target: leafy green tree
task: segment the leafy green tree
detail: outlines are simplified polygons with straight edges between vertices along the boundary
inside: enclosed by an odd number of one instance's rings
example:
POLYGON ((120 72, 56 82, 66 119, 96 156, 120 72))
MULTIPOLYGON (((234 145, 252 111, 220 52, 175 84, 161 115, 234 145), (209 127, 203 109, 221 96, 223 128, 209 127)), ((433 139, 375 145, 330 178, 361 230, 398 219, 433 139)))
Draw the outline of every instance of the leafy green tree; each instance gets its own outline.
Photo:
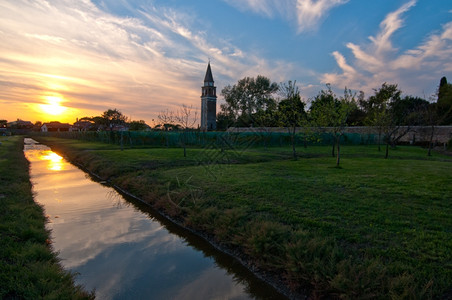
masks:
POLYGON ((255 125, 263 128, 272 127, 277 127, 278 125, 278 119, 277 121, 278 113, 278 105, 275 101, 271 103, 271 106, 269 106, 264 110, 262 109, 253 114, 252 117, 253 120, 255 125))
POLYGON ((411 131, 413 126, 425 125, 426 119, 425 111, 428 110, 429 102, 422 98, 410 96, 406 96, 404 97, 394 97, 389 104, 388 118, 386 121, 385 131, 386 139, 386 149, 385 158, 388 158, 388 151, 389 147, 394 148, 401 138, 411 131))
POLYGON ((430 103, 424 99, 418 97, 410 96, 406 96, 390 103, 390 108, 392 112, 392 117, 394 118, 394 122, 398 125, 411 126, 416 126, 423 125, 425 120, 423 119, 425 118, 424 111, 430 103))
POLYGON ((397 89, 397 85, 388 85, 387 83, 383 83, 381 89, 374 89, 375 95, 368 97, 370 98, 366 101, 362 99, 360 103, 366 113, 366 117, 364 121, 366 126, 371 126, 375 127, 378 131, 378 151, 381 151, 381 138, 383 134, 385 128, 390 121, 389 108, 389 103, 395 98, 400 99, 401 92, 397 89))
POLYGON ((336 152, 336 166, 339 167, 340 163, 340 141, 344 133, 344 130, 347 124, 347 120, 352 110, 357 106, 354 94, 349 89, 345 88, 344 92, 344 96, 338 99, 331 89, 330 85, 327 85, 327 90, 322 90, 315 98, 310 107, 310 117, 314 125, 322 128, 329 127, 332 132, 334 138, 332 156, 336 152), (335 147, 337 151, 334 152, 335 147))
POLYGON ((441 77, 440 84, 438 90, 438 98, 437 103, 438 115, 441 120, 441 125, 448 125, 452 124, 452 84, 448 83, 446 77, 441 77))
POLYGON ((398 88, 397 84, 391 84, 383 83, 380 89, 375 90, 375 95, 371 96, 368 101, 368 115, 371 121, 379 130, 379 151, 380 149, 380 136, 382 132, 385 137, 386 147, 385 158, 388 158, 389 152, 389 146, 394 147, 398 141, 410 131, 412 126, 418 124, 422 124, 422 107, 429 104, 423 99, 409 96, 404 98, 401 97, 402 91, 398 88))
POLYGON ((112 130, 113 127, 117 125, 125 125, 127 122, 128 118, 119 111, 120 110, 114 109, 109 109, 103 113, 101 117, 103 120, 104 125, 106 126, 107 130, 112 130))
MULTIPOLYGON (((104 127, 106 123, 104 118, 100 116, 96 116, 89 119, 93 122, 94 122, 94 128, 97 128, 97 130, 102 129, 104 127)), ((80 120, 84 119, 86 118, 83 118, 80 120)))
POLYGON ((348 126, 365 126, 366 113, 364 109, 360 104, 364 101, 365 95, 363 91, 360 91, 357 96, 357 97, 356 101, 354 101, 350 104, 352 105, 350 114, 349 114, 347 122, 348 126))
MULTIPOLYGON (((317 96, 315 96, 311 103, 309 111, 309 118, 312 125, 318 127, 322 132, 327 130, 327 128, 332 126, 331 120, 329 118, 329 114, 332 107, 336 105, 336 99, 334 94, 331 89, 330 85, 327 85, 327 90, 321 90, 317 96)), ((332 148, 332 156, 335 157, 335 143, 333 143, 332 148)))
POLYGON ((258 75, 257 78, 246 77, 238 81, 238 83, 232 86, 230 85, 226 86, 221 92, 221 94, 224 98, 225 102, 221 107, 221 112, 227 116, 233 116, 238 126, 261 126, 255 118, 255 114, 264 111, 276 109, 276 102, 273 96, 278 91, 278 85, 275 83, 270 81, 270 79, 264 76, 258 75))
POLYGON ((452 85, 448 83, 446 77, 442 77, 438 88, 437 99, 432 96, 430 99, 430 105, 426 108, 425 113, 425 117, 424 119, 426 124, 431 127, 430 137, 429 144, 428 152, 428 156, 431 156, 431 151, 433 147, 433 139, 435 134, 436 126, 443 125, 452 124, 452 85))
POLYGON ((148 129, 149 127, 145 122, 144 120, 141 120, 137 121, 132 121, 128 123, 129 130, 132 131, 143 131, 148 129))
POLYGON ((221 111, 217 113, 217 130, 220 131, 224 131, 228 129, 229 127, 234 126, 235 122, 235 118, 234 116, 223 111, 221 111))
POLYGON ((441 122, 440 117, 438 113, 437 103, 430 103, 426 108, 424 112, 424 118, 425 124, 429 126, 431 128, 428 151, 427 155, 431 157, 431 151, 433 147, 433 139, 435 134, 436 126, 441 122))
POLYGON ((297 155, 295 146, 296 138, 296 131, 297 127, 303 126, 306 122, 306 118, 305 105, 301 100, 300 92, 296 85, 296 81, 289 81, 286 83, 281 83, 279 89, 280 93, 283 98, 279 103, 278 108, 279 121, 281 125, 287 128, 291 137, 292 148, 293 152, 293 158, 297 160, 297 155))

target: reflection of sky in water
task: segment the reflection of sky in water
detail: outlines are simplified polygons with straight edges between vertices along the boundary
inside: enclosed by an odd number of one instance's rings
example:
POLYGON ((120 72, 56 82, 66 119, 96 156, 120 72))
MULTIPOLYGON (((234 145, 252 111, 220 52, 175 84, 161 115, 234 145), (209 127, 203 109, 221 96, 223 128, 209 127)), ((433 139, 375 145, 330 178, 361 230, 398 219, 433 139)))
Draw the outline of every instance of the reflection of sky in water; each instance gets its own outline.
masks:
POLYGON ((205 258, 203 253, 187 246, 183 240, 167 231, 160 223, 152 220, 145 214, 138 211, 112 189, 91 181, 85 174, 54 153, 32 144, 25 147, 25 153, 31 164, 31 175, 37 202, 43 204, 49 219, 48 227, 52 230, 53 245, 65 267, 79 273, 76 280, 90 290, 95 288, 98 299, 246 299, 251 297, 244 292, 245 288, 242 284, 236 283, 232 277, 216 266, 212 258, 205 258))

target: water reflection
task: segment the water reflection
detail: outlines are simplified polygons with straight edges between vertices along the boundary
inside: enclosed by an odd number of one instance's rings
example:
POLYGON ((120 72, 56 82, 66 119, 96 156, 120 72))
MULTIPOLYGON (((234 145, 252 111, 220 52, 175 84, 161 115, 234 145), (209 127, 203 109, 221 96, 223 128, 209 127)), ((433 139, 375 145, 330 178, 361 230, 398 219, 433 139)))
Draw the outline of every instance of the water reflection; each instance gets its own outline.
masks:
POLYGON ((40 159, 43 160, 48 161, 48 165, 47 166, 48 170, 59 171, 63 170, 63 166, 64 166, 62 157, 55 153, 50 150, 45 150, 40 152, 40 159))
POLYGON ((139 204, 132 205, 113 189, 91 181, 84 173, 47 148, 26 139, 25 154, 31 163, 30 170, 37 201, 43 205, 49 219, 48 228, 51 229, 54 249, 58 251, 64 267, 80 274, 77 278, 77 283, 84 285, 88 290, 95 289, 98 299, 271 299, 281 298, 279 294, 242 270, 240 276, 236 270, 241 270, 234 260, 216 251, 206 243, 188 234, 182 234, 183 238, 178 235, 180 230, 153 215, 139 204))

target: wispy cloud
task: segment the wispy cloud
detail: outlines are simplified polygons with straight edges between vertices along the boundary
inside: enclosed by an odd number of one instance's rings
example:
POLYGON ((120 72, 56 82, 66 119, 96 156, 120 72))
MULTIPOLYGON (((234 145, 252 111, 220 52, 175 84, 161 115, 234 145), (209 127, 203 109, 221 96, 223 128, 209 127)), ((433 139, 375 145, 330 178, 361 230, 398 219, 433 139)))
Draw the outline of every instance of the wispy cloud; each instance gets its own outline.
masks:
POLYGON ((269 62, 256 54, 249 53, 226 41, 209 37, 205 32, 195 29, 198 18, 194 15, 163 7, 147 6, 135 11, 135 17, 119 17, 106 12, 89 1, 41 0, 32 1, 19 0, 0 2, 0 54, 0 107, 16 100, 16 105, 8 111, 23 117, 24 108, 31 108, 43 103, 48 95, 59 95, 69 109, 71 120, 83 113, 95 115, 109 108, 117 108, 132 118, 149 120, 166 108, 173 108, 183 103, 197 107, 199 103, 200 89, 208 58, 211 58, 215 76, 225 82, 234 82, 242 76, 270 75, 270 70, 287 70, 291 66, 280 61, 269 62))
POLYGON ((280 0, 282 1, 274 0, 223 0, 232 6, 233 6, 241 11, 245 11, 249 10, 257 14, 263 15, 267 17, 274 17, 276 11, 272 8, 278 8, 287 7, 293 1, 287 0, 280 0))
POLYGON ((331 9, 337 6, 342 5, 348 2, 348 0, 297 0, 296 7, 297 15, 298 31, 300 32, 308 30, 316 27, 319 22, 326 16, 331 9))
POLYGON ((372 41, 375 48, 375 54, 379 57, 385 54, 389 51, 393 50, 391 41, 390 39, 394 32, 401 28, 403 22, 402 15, 408 11, 412 7, 416 4, 416 0, 411 0, 397 10, 388 14, 385 19, 380 25, 380 30, 379 34, 375 37, 370 37, 371 42, 372 41))
POLYGON ((432 33, 428 36, 416 47, 400 52, 393 44, 392 39, 394 33, 404 26, 403 15, 416 5, 416 1, 409 1, 394 12, 389 13, 380 24, 380 29, 376 36, 369 37, 370 43, 362 45, 357 45, 349 42, 346 47, 351 50, 352 56, 349 63, 345 63, 344 55, 336 51, 332 53, 341 72, 337 73, 326 73, 321 76, 321 82, 329 83, 338 88, 349 88, 371 92, 373 88, 377 88, 384 82, 398 83, 403 92, 421 95, 425 92, 427 97, 433 92, 437 82, 446 73, 452 71, 452 63, 450 59, 452 55, 452 22, 445 24, 439 32, 432 33), (431 82, 432 90, 428 91, 419 90, 420 87, 425 87, 425 81, 431 82))
POLYGON ((328 14, 330 10, 337 6, 347 3, 350 0, 224 0, 224 1, 242 11, 246 11, 248 10, 266 17, 280 17, 290 22, 294 22, 296 26, 298 33, 315 29, 318 25, 328 14))

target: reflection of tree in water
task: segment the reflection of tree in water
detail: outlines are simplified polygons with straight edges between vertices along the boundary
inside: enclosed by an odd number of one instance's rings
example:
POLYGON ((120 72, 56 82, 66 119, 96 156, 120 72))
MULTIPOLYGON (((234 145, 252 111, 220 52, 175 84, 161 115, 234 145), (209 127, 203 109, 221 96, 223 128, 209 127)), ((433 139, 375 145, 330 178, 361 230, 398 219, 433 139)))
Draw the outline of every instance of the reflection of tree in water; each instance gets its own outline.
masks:
POLYGON ((146 213, 151 220, 159 223, 167 229, 169 233, 173 234, 179 237, 183 240, 183 244, 202 252, 205 256, 213 259, 216 266, 223 270, 232 277, 233 282, 243 286, 248 297, 256 299, 287 299, 284 295, 276 291, 273 287, 261 280, 247 268, 242 265, 237 259, 232 256, 234 251, 229 254, 220 250, 201 237, 181 226, 170 221, 149 206, 138 201, 127 195, 122 195, 123 202, 122 205, 131 205, 141 212, 146 213))
POLYGON ((123 197, 113 189, 109 189, 106 194, 106 199, 110 200, 112 202, 113 206, 117 208, 117 209, 121 209, 124 207, 129 207, 130 205, 130 203, 126 201, 124 201, 123 197))
MULTIPOLYGON (((131 195, 123 194, 119 191, 110 188, 106 194, 106 198, 112 201, 114 207, 120 209, 131 206, 147 215, 151 221, 157 222, 166 228, 170 234, 174 234, 182 239, 184 244, 203 253, 205 257, 213 258, 216 266, 225 271, 232 279, 235 284, 243 286, 248 298, 261 299, 285 299, 285 297, 268 284, 258 278, 247 268, 242 265, 239 261, 228 254, 221 251, 204 239, 179 225, 175 224, 164 217, 158 212, 149 206, 132 197, 131 195)), ((191 186, 194 191, 198 191, 199 187, 195 186, 191 186)), ((186 200, 196 200, 190 197, 186 200)))

